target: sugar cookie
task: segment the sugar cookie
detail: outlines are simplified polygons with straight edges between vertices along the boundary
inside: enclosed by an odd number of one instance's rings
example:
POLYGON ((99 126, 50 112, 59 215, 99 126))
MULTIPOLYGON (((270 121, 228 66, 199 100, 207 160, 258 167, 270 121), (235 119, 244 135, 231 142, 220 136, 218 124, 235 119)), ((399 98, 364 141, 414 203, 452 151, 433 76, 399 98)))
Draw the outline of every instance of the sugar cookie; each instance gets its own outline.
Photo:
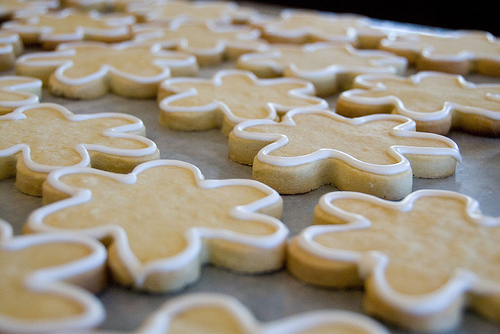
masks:
POLYGON ((4 71, 13 68, 15 63, 16 58, 22 53, 24 49, 24 45, 20 38, 19 34, 2 29, 0 29, 0 71, 4 71))
POLYGON ((358 191, 389 199, 400 199, 411 192, 413 176, 424 178, 442 178, 454 174, 457 161, 462 161, 456 144, 451 140, 443 136, 415 131, 415 123, 407 117, 396 115, 372 115, 353 119, 345 118, 330 111, 307 108, 301 109, 297 108, 287 113, 279 123, 269 120, 253 120, 242 122, 235 126, 229 137, 229 154, 232 160, 240 163, 253 165, 253 178, 267 184, 282 194, 292 194, 308 192, 325 184, 332 184, 342 190, 358 191))
POLYGON ((410 64, 415 65, 418 70, 427 70, 445 72, 462 75, 468 74, 472 72, 477 72, 484 75, 497 77, 500 76, 500 41, 491 34, 482 32, 460 31, 455 31, 447 34, 407 34, 389 37, 380 42, 379 48, 405 57, 409 60, 410 64))
POLYGON ((259 30, 235 25, 229 25, 219 26, 209 22, 191 23, 185 23, 177 21, 164 28, 153 25, 137 25, 134 31, 134 36, 133 40, 142 43, 160 43, 163 47, 195 55, 200 66, 205 66, 217 64, 228 58, 232 61, 236 59, 242 54, 262 50, 267 47, 267 42, 259 38, 260 34, 259 30))
POLYGON ((41 45, 46 49, 53 49, 58 45, 62 43, 75 42, 86 40, 117 43, 131 39, 131 26, 135 21, 135 17, 130 15, 114 14, 102 14, 96 11, 82 12, 71 9, 64 9, 60 11, 37 15, 30 16, 6 22, 1 26, 5 29, 18 33, 23 41, 24 45, 41 45))
POLYGON ((402 202, 391 202, 360 193, 344 192, 334 192, 324 195, 315 208, 313 225, 305 229, 291 240, 288 251, 288 270, 297 277, 309 283, 332 287, 365 287, 364 309, 369 313, 410 330, 423 331, 451 331, 459 324, 464 308, 470 307, 485 317, 495 321, 500 321, 500 268, 497 264, 500 254, 500 219, 481 215, 476 201, 460 193, 438 190, 420 190, 408 195, 402 202))
POLYGON ((250 119, 268 119, 275 120, 287 111, 295 107, 309 107, 326 108, 328 105, 326 101, 320 98, 309 95, 314 93, 314 86, 309 82, 303 80, 290 78, 258 79, 252 72, 237 70, 220 70, 210 80, 197 78, 175 78, 163 81, 159 89, 160 124, 178 130, 206 130, 219 127, 226 136, 237 123, 250 119))
POLYGON ((159 44, 148 46, 125 42, 111 45, 95 42, 81 42, 79 43, 66 43, 59 46, 56 51, 48 52, 38 52, 27 54, 18 58, 15 68, 17 74, 36 77, 42 80, 52 94, 59 95, 69 98, 90 99, 100 97, 111 91, 116 94, 134 98, 151 98, 156 96, 159 83, 172 75, 192 75, 198 72, 196 58, 191 55, 170 51, 164 51, 159 44))
POLYGON ((45 333, 65 331, 71 332, 96 327, 104 320, 105 311, 100 302, 92 293, 97 293, 104 287, 106 279, 106 249, 92 238, 74 234, 52 233, 31 235, 13 236, 11 225, 0 219, 0 262, 2 269, 0 273, 1 284, 0 303, 0 333, 45 333))
POLYGON ((282 210, 282 199, 274 190, 256 181, 247 179, 205 180, 199 169, 185 162, 168 160, 157 160, 141 164, 129 174, 117 174, 90 168, 66 168, 51 173, 44 186, 44 203, 50 203, 56 200, 64 199, 38 209, 32 213, 26 226, 28 231, 44 231, 61 230, 85 233, 105 241, 108 246, 110 267, 115 280, 123 285, 152 292, 161 292, 178 290, 199 280, 202 264, 209 263, 240 272, 249 273, 262 273, 282 268, 285 255, 284 251, 288 233, 287 227, 275 217, 280 217, 282 210))
POLYGON ((38 103, 42 95, 42 84, 41 80, 29 77, 15 76, 0 76, 0 115, 2 115, 11 112, 18 107, 38 103))
POLYGON ((130 172, 135 166, 143 162, 159 158, 159 151, 155 143, 143 136, 145 129, 141 120, 131 115, 115 113, 101 113, 81 115, 75 115, 61 105, 48 103, 40 103, 17 108, 13 112, 0 116, 0 180, 11 177, 16 176, 16 186, 20 191, 32 195, 41 196, 42 184, 49 172, 67 166, 89 166, 122 173, 130 172))
POLYGON ((149 317, 139 331, 155 334, 186 332, 193 333, 209 332, 214 333, 249 333, 262 334, 266 333, 291 334, 350 333, 381 334, 389 333, 382 325, 367 317, 353 312, 332 310, 322 310, 312 311, 277 320, 272 322, 262 323, 256 320, 250 310, 234 297, 216 293, 193 293, 172 299, 166 303, 157 311, 149 317))
POLYGON ((400 114, 411 118, 416 122, 418 131, 431 132, 446 135, 450 130, 455 129, 475 134, 496 137, 500 137, 500 84, 475 84, 467 81, 461 76, 435 72, 420 72, 410 77, 401 77, 393 75, 386 75, 370 74, 357 77, 354 84, 356 88, 342 93, 339 97, 336 104, 336 112, 344 116, 355 117, 378 113, 391 113, 400 114))
POLYGON ((355 77, 361 74, 372 73, 383 73, 404 74, 407 67, 407 62, 406 58, 395 56, 394 54, 377 50, 357 50, 350 45, 319 43, 310 43, 303 46, 286 45, 282 46, 274 46, 263 51, 244 54, 237 59, 237 68, 251 71, 260 77, 270 77, 283 76, 300 78, 312 82, 315 87, 318 96, 327 96, 351 88, 355 77))

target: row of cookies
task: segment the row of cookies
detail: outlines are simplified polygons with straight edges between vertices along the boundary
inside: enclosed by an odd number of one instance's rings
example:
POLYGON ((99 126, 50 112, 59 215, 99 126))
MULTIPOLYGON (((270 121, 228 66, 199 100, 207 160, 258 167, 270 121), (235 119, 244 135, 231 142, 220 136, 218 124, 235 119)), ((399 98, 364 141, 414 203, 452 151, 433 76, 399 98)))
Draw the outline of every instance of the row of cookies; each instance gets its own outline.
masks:
MULTIPOLYGON (((179 100, 182 98, 178 96, 175 98, 170 98, 170 100, 166 102, 163 102, 163 105, 160 101, 160 106, 166 106, 174 110, 175 111, 180 111, 181 117, 189 117, 193 110, 189 110, 189 112, 186 112, 185 108, 182 104, 181 102, 180 107, 181 111, 178 106, 176 110, 175 109, 175 103, 170 102, 173 101, 179 100)), ((319 124, 327 123, 328 122, 333 121, 337 121, 335 118, 328 113, 323 112, 323 110, 319 111, 314 109, 314 113, 316 118, 320 118, 319 124), (331 117, 334 120, 330 120, 331 117), (325 117, 327 118, 322 118, 325 117)), ((262 144, 256 144, 253 142, 245 145, 252 146, 252 149, 251 149, 253 153, 247 154, 246 155, 248 156, 243 159, 248 163, 254 158, 251 156, 256 154, 254 153, 261 150, 255 147, 262 144)), ((448 141, 440 139, 437 141, 443 141, 447 142, 446 148, 452 148, 454 158, 450 160, 453 162, 451 163, 455 163, 458 158, 458 152, 453 144, 450 144, 449 141, 448 141)), ((252 80, 256 82, 258 82, 258 80, 254 78, 250 75, 247 73, 245 74, 237 73, 238 75, 244 78, 243 81, 247 81, 252 82, 252 80)), ((233 73, 222 72, 217 75, 212 82, 222 81, 221 77, 222 78, 228 76, 233 73)), ((167 84, 171 87, 176 85, 174 84, 179 84, 179 86, 183 86, 181 84, 188 85, 187 83, 173 80, 167 84)), ((274 139, 273 136, 267 136, 264 140, 265 141, 273 141, 278 137, 284 137, 279 135, 274 135, 274 139)), ((241 130, 243 133, 246 128, 246 127, 258 125, 260 126, 261 124, 255 124, 251 123, 244 126, 241 130)), ((293 116, 302 114, 307 114, 310 112, 308 111, 296 111, 294 115, 293 116)), ((272 126, 277 125, 268 121, 266 124, 262 124, 264 129, 267 125, 272 126)), ((264 84, 260 82, 257 86, 263 86, 267 87, 270 83, 268 82, 264 84)), ((234 81, 230 81, 229 87, 230 86, 235 86, 235 85, 234 81)), ((412 153, 417 155, 420 153, 416 152, 409 153, 407 152, 403 152, 407 154, 412 154, 412 153)), ((348 121, 344 122, 342 121, 339 123, 350 125, 348 121)), ((273 132, 273 130, 267 130, 265 128, 263 132, 273 132)), ((286 180, 290 180, 292 178, 280 176, 286 180)), ((291 85, 290 82, 286 81, 281 81, 281 83, 286 83, 290 85, 291 85)), ((234 151, 238 152, 242 150, 236 147, 234 151)), ((184 93, 183 98, 185 98, 190 93, 184 93)), ((45 108, 49 109, 53 106, 42 106, 45 108)), ((167 124, 171 124, 171 122, 169 121, 162 121, 167 124)), ((274 106, 268 108, 272 109, 279 109, 274 106)), ((291 123, 294 121, 288 119, 287 123, 291 123)), ((397 116, 396 118, 391 118, 397 122, 398 120, 397 116)), ((370 121, 374 121, 376 119, 371 117, 370 121)), ((220 126, 224 128, 221 124, 220 122, 219 124, 214 126, 220 126)), ((250 89, 243 89, 246 93, 250 89)), ((217 122, 212 120, 209 122, 215 123, 217 122)), ((227 260, 227 259, 223 260, 219 260, 224 262, 229 260, 227 260)), ((207 104, 207 101, 203 101, 204 104, 207 104)), ((432 139, 436 139, 438 137, 432 137, 432 139)), ((126 91, 125 89, 123 90, 119 90, 120 92, 122 91, 126 91)), ((292 118, 292 113, 291 115, 290 113, 290 119, 292 118)), ((162 102, 165 99, 161 98, 162 102)), ((313 128, 316 128, 316 125, 314 125, 313 128)), ((311 181, 306 181, 307 184, 311 181)), ((352 131, 353 130, 348 130, 348 132, 352 131)), ((318 167, 313 167, 313 169, 317 168, 318 167)), ((231 132, 226 130, 227 132, 225 133, 231 132)), ((105 163, 101 164, 105 166, 105 163)), ((447 167, 448 170, 451 167, 447 167)), ((427 168, 421 168, 425 170, 427 168)), ((403 197, 400 194, 399 197, 403 197)), ((312 97, 309 98, 314 100, 312 97)), ((325 167, 319 167, 322 168, 327 168, 325 167)), ((187 80, 188 82, 191 80, 187 80)), ((213 85, 211 86, 215 86, 217 85, 213 85)), ((286 164, 285 162, 285 166, 286 168, 286 164)), ((360 183, 364 183, 366 182, 362 182, 360 183)), ((355 189, 353 190, 357 190, 359 189, 355 189)), ((389 197, 391 196, 387 196, 385 197, 389 197)), ((410 200, 407 201, 411 202, 410 200)), ((407 122, 407 120, 404 121, 407 122)), ((260 140, 262 142, 263 140, 260 140)), ((284 190, 283 193, 285 193, 284 190)), ((235 261, 234 258, 233 261, 235 261)), ((282 94, 285 95, 287 94, 282 94)), ((231 109, 233 108, 228 108, 231 109)), ((299 117, 301 116, 296 116, 299 117)), ((198 122, 193 122, 196 123, 198 122)), ((401 136, 404 137, 406 136, 401 136)), ((371 140, 374 141, 376 140, 371 140)), ((399 154, 394 154, 397 155, 399 154)), ((454 171, 454 166, 453 169, 454 171)), ((417 197, 419 196, 414 196, 417 197)))

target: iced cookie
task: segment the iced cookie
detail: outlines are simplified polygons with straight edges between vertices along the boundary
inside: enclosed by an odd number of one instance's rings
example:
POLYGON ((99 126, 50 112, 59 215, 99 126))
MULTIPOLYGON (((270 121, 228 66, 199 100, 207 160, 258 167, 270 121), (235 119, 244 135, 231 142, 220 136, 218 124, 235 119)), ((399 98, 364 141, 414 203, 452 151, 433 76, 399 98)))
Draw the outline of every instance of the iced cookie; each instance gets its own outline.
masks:
POLYGON ((32 15, 45 13, 52 9, 56 9, 59 5, 59 0, 28 0, 30 1, 22 0, 2 0, 0 3, 0 22, 11 19, 21 17, 32 15))
POLYGON ((500 321, 500 268, 497 263, 500 256, 500 219, 481 215, 476 200, 455 192, 435 190, 418 190, 399 202, 391 202, 364 194, 347 192, 334 192, 324 195, 315 208, 313 224, 291 240, 288 255, 288 269, 292 274, 309 283, 332 287, 365 287, 364 307, 368 313, 411 330, 426 331, 451 331, 460 321, 462 312, 467 307, 494 321, 500 321))
POLYGON ((488 33, 464 31, 458 31, 446 34, 408 34, 394 37, 390 37, 381 41, 379 48, 405 57, 409 60, 410 64, 415 65, 418 70, 428 70, 444 72, 463 75, 473 72, 496 77, 500 76, 500 41, 492 35, 488 33))
POLYGON ((283 76, 300 78, 312 82, 319 96, 325 96, 351 88, 354 79, 358 74, 373 73, 383 73, 404 74, 407 66, 407 60, 390 53, 382 52, 378 50, 356 50, 350 45, 318 43, 310 43, 303 46, 285 45, 272 47, 260 52, 244 54, 237 59, 237 68, 251 71, 260 77, 270 77, 283 76))
POLYGON ((38 103, 42 95, 42 82, 38 79, 28 77, 16 76, 0 76, 0 115, 2 115, 11 112, 18 107, 38 103))
POLYGON ((215 74, 212 79, 190 78, 175 78, 163 81, 159 89, 160 124, 173 129, 186 131, 195 130, 206 130, 219 127, 226 136, 237 123, 250 119, 266 119, 275 120, 287 111, 295 107, 310 107, 327 108, 327 101, 308 94, 314 94, 314 86, 309 82, 298 79, 287 78, 267 79, 259 79, 250 71, 222 70, 215 74))
POLYGON ((330 111, 302 108, 289 111, 279 123, 269 120, 252 120, 243 122, 236 125, 229 137, 229 154, 232 160, 245 164, 253 165, 253 178, 270 186, 282 194, 292 194, 308 192, 325 184, 331 184, 342 190, 358 191, 389 199, 400 199, 411 192, 413 176, 421 178, 442 178, 454 174, 457 161, 461 160, 457 145, 451 140, 443 136, 415 131, 415 123, 409 118, 397 115, 372 115, 353 119, 345 118, 330 111))
POLYGON ((475 84, 468 82, 461 76, 435 72, 420 72, 410 77, 402 77, 394 75, 384 75, 372 74, 357 76, 354 86, 358 89, 353 89, 342 93, 337 100, 336 113, 350 117, 356 117, 379 113, 391 113, 400 114, 411 118, 416 122, 418 131, 431 132, 446 135, 450 130, 455 129, 480 135, 500 137, 500 84, 475 84))
POLYGON ((139 22, 149 22, 153 21, 160 22, 170 22, 174 21, 193 22, 242 23, 249 21, 252 18, 258 16, 257 12, 251 8, 239 6, 236 2, 228 1, 205 1, 161 1, 148 4, 141 3, 129 4, 127 12, 135 15, 139 22))
POLYGON ((105 312, 100 302, 92 293, 97 293, 105 286, 106 252, 104 247, 93 239, 84 236, 54 233, 31 235, 13 236, 12 226, 0 219, 0 264, 2 269, 0 273, 0 333, 53 333, 63 331, 72 332, 96 327, 104 320, 105 312))
POLYGON ((124 173, 130 172, 135 166, 143 162, 159 158, 159 151, 155 143, 143 136, 145 129, 141 120, 131 115, 116 113, 100 113, 81 115, 75 115, 61 105, 48 103, 41 103, 17 108, 13 112, 0 116, 0 180, 16 176, 16 186, 20 191, 32 195, 40 196, 42 192, 42 184, 49 172, 67 166, 91 166, 109 171, 124 173))
POLYGON ((76 11, 72 9, 65 9, 60 11, 26 17, 6 22, 1 26, 5 29, 18 33, 23 41, 25 45, 41 44, 45 49, 53 49, 61 43, 74 42, 85 40, 89 40, 103 42, 121 42, 131 39, 131 27, 136 18, 130 15, 112 14, 101 14, 97 11, 83 12, 76 11))
POLYGON ((263 334, 267 333, 284 334, 297 334, 344 333, 385 334, 389 333, 382 325, 367 317, 353 312, 330 310, 316 310, 265 323, 257 321, 250 310, 238 300, 231 296, 215 293, 191 293, 173 299, 164 304, 160 309, 148 317, 145 323, 137 332, 155 334, 196 333, 246 333, 263 334))
POLYGON ((108 262, 115 280, 123 285, 152 292, 161 292, 178 290, 197 281, 201 273, 201 265, 208 263, 244 273, 262 273, 282 268, 284 261, 284 252, 288 231, 285 225, 275 217, 280 217, 282 209, 282 198, 272 189, 256 181, 244 179, 205 180, 199 169, 185 162, 168 160, 158 160, 141 164, 129 174, 117 174, 90 168, 65 168, 50 174, 44 187, 44 203, 60 200, 33 212, 25 228, 30 231, 69 231, 85 233, 100 239, 108 245, 109 258, 108 262))
POLYGON ((0 71, 4 71, 13 68, 15 63, 16 57, 22 53, 24 49, 24 45, 20 38, 19 34, 2 29, 0 29, 0 71))
POLYGON ((273 43, 280 43, 301 44, 319 42, 341 42, 343 45, 347 43, 357 47, 366 48, 374 45, 378 45, 379 41, 387 36, 383 31, 375 28, 371 28, 369 19, 363 16, 351 14, 336 14, 324 12, 289 9, 285 9, 281 13, 279 17, 275 19, 265 19, 261 21, 252 22, 252 25, 259 27, 262 31, 262 37, 273 43))
POLYGON ((97 10, 101 12, 126 12, 130 5, 139 4, 152 4, 157 0, 61 0, 61 4, 63 7, 76 8, 86 10, 97 10))
POLYGON ((260 34, 260 30, 233 25, 226 25, 222 26, 211 23, 184 23, 177 21, 164 28, 153 25, 138 26, 134 30, 134 41, 145 43, 160 43, 163 47, 180 51, 195 55, 199 64, 203 66, 218 64, 226 59, 234 60, 242 54, 262 50, 267 47, 267 42, 259 38, 260 34))
POLYGON ((119 95, 135 98, 151 98, 156 96, 159 83, 172 75, 194 75, 198 70, 196 58, 191 55, 170 51, 161 50, 160 45, 148 46, 125 42, 111 45, 95 42, 82 42, 78 43, 66 43, 59 46, 56 51, 31 53, 17 58, 15 69, 17 74, 37 77, 47 85, 51 93, 69 98, 89 99, 103 96, 110 91, 119 95))

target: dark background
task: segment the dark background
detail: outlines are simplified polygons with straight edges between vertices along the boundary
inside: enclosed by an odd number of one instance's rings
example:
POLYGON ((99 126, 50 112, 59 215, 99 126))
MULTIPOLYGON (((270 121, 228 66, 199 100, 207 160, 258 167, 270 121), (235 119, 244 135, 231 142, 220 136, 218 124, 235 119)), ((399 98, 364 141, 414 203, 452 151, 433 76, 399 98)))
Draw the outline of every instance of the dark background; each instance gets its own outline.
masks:
POLYGON ((277 0, 261 1, 256 2, 273 4, 295 8, 313 9, 338 13, 351 13, 363 15, 376 19, 388 20, 449 29, 481 30, 489 32, 500 38, 500 0, 486 0, 444 1, 438 0, 434 1, 404 0, 395 2, 370 0, 365 1, 357 0, 345 1, 337 0, 315 1, 291 1, 277 0))

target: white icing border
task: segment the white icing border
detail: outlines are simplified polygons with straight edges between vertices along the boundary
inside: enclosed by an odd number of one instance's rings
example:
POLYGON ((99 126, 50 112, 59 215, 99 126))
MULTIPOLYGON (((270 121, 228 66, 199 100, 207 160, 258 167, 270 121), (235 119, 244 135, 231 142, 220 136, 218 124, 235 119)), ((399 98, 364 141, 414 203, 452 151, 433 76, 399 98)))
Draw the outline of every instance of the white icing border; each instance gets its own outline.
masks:
POLYGON ((180 68, 197 67, 197 62, 196 57, 178 52, 168 51, 162 49, 160 44, 153 44, 147 48, 138 42, 128 42, 116 43, 112 45, 100 42, 87 42, 65 43, 58 46, 56 51, 48 52, 39 52, 27 54, 19 57, 17 61, 18 65, 34 67, 58 67, 53 74, 57 80, 67 85, 73 86, 86 84, 106 77, 108 72, 140 84, 158 83, 170 77, 171 73, 171 68, 180 68), (118 50, 125 52, 127 48, 144 47, 145 51, 157 56, 180 55, 186 56, 184 59, 172 59, 168 60, 162 59, 154 59, 153 64, 161 68, 162 73, 152 76, 140 76, 121 71, 108 64, 103 64, 98 71, 89 75, 78 78, 69 78, 64 75, 64 71, 74 65, 71 59, 59 61, 50 59, 54 57, 66 57, 70 58, 76 54, 75 48, 87 46, 96 46, 118 50), (32 58, 40 58, 45 60, 32 61, 32 58))
POLYGON ((319 326, 331 324, 345 324, 355 326, 359 329, 371 334, 387 334, 389 333, 382 325, 368 317, 360 314, 348 311, 326 310, 311 311, 266 323, 258 322, 250 310, 237 299, 231 296, 219 293, 190 293, 173 299, 165 303, 154 313, 150 315, 142 326, 137 332, 139 334, 167 333, 171 322, 179 315, 191 309, 195 309, 199 307, 208 307, 221 308, 236 318, 247 333, 276 334, 291 334, 303 332, 319 326))
MULTIPOLYGON (((25 119, 24 111, 32 109, 38 109, 49 108, 60 113, 69 121, 84 121, 90 119, 104 118, 109 117, 116 118, 120 118, 132 121, 133 123, 112 128, 106 129, 102 132, 103 136, 131 139, 145 144, 148 147, 139 149, 126 149, 106 147, 102 145, 85 143, 77 144, 74 148, 81 156, 81 161, 73 166, 78 167, 90 166, 90 157, 88 151, 96 151, 107 154, 121 156, 139 157, 154 154, 158 149, 155 143, 149 139, 143 136, 129 133, 128 132, 140 130, 144 128, 143 122, 138 118, 128 114, 116 113, 74 114, 63 106, 52 103, 40 103, 36 104, 20 107, 9 113, 4 115, 0 115, 0 121, 25 119)), ((25 144, 18 144, 0 151, 0 157, 5 157, 12 156, 19 152, 22 152, 24 162, 27 168, 33 171, 38 172, 47 173, 67 166, 55 166, 39 164, 31 160, 30 153, 30 147, 25 144)))
MULTIPOLYGON (((314 100, 318 102, 314 107, 319 109, 328 107, 328 103, 324 99, 314 96, 315 89, 312 83, 300 79, 286 78, 260 79, 253 72, 234 69, 227 70, 221 70, 215 73, 211 79, 193 78, 173 78, 163 81, 160 85, 160 90, 176 90, 174 89, 169 89, 170 85, 174 85, 177 83, 207 83, 216 86, 220 86, 224 77, 236 75, 241 75, 246 76, 257 85, 262 86, 270 86, 283 83, 299 83, 303 84, 303 88, 293 89, 288 92, 288 95, 298 99, 303 98, 314 100)), ((159 103, 159 107, 162 112, 170 113, 179 112, 193 112, 202 113, 220 109, 231 123, 239 123, 243 121, 252 119, 236 116, 223 101, 217 100, 206 105, 189 107, 185 106, 176 107, 168 105, 174 101, 198 94, 196 88, 194 88, 174 94, 162 99, 159 103)), ((284 112, 294 108, 294 106, 284 106, 267 101, 266 106, 269 115, 263 119, 272 120, 278 117, 277 111, 284 112)))
MULTIPOLYGON (((358 96, 368 91, 385 91, 386 87, 380 80, 399 80, 403 82, 409 82, 412 84, 417 85, 424 79, 431 77, 446 77, 455 78, 457 83, 462 87, 471 88, 486 88, 490 87, 495 88, 500 91, 500 84, 475 84, 466 80, 463 76, 431 71, 422 71, 408 77, 402 77, 394 75, 372 74, 361 75, 355 78, 355 84, 363 88, 358 88, 346 91, 341 94, 340 98, 353 103, 362 103, 366 105, 378 105, 389 104, 397 109, 397 113, 411 118, 417 121, 431 121, 443 119, 447 117, 454 111, 458 111, 470 114, 474 114, 486 117, 493 120, 500 120, 500 112, 477 107, 463 105, 447 101, 444 104, 442 109, 431 112, 422 112, 411 110, 406 107, 401 99, 394 95, 389 95, 382 97, 368 97, 358 96)), ((484 98, 495 101, 500 103, 500 94, 494 94, 490 93, 484 98)))
POLYGON ((25 82, 10 85, 8 86, 0 86, 0 90, 7 92, 11 92, 22 96, 25 100, 0 100, 0 107, 11 108, 13 109, 19 107, 38 103, 42 95, 42 81, 38 79, 30 77, 22 76, 17 76, 14 75, 10 76, 0 76, 0 82, 3 82, 11 80, 22 80, 25 82))
POLYGON ((346 118, 327 110, 308 108, 298 108, 285 113, 280 123, 269 120, 251 120, 237 124, 233 129, 233 134, 237 137, 244 139, 272 142, 260 150, 257 155, 257 159, 264 163, 275 166, 286 167, 297 166, 329 158, 340 159, 355 168, 369 172, 384 175, 396 174, 404 172, 411 168, 410 163, 402 154, 443 155, 453 156, 458 162, 462 162, 457 144, 447 137, 429 133, 415 132, 415 121, 403 116, 397 115, 378 114, 355 118, 346 118), (287 144, 289 139, 285 135, 273 133, 254 133, 244 131, 247 127, 278 124, 290 126, 296 126, 293 117, 298 114, 319 114, 341 122, 356 125, 379 120, 396 120, 405 122, 391 129, 390 134, 401 137, 416 137, 440 140, 449 146, 448 148, 416 147, 393 145, 388 154, 395 158, 397 163, 388 165, 383 165, 367 163, 355 158, 344 152, 333 149, 321 149, 309 154, 293 157, 271 156, 271 152, 287 144))
POLYGON ((280 201, 280 195, 273 189, 255 180, 245 179, 205 180, 199 169, 195 166, 185 162, 174 160, 155 160, 139 164, 130 174, 120 174, 103 171, 91 168, 84 168, 72 167, 60 169, 49 174, 46 182, 57 190, 71 195, 69 199, 62 200, 35 210, 28 217, 27 226, 39 232, 58 231, 59 229, 43 224, 44 218, 52 213, 90 201, 92 197, 91 190, 67 186, 59 180, 62 176, 72 174, 85 173, 104 176, 125 184, 133 184, 137 181, 138 175, 145 170, 160 166, 175 166, 188 169, 192 172, 199 187, 204 188, 214 188, 233 185, 239 185, 253 187, 269 195, 252 203, 235 207, 230 210, 229 214, 237 219, 246 220, 257 220, 272 226, 277 230, 272 234, 264 236, 252 236, 226 230, 215 230, 207 228, 192 228, 187 231, 186 239, 188 240, 186 249, 177 255, 164 259, 150 261, 146 264, 141 263, 130 249, 125 231, 120 226, 105 226, 80 230, 100 240, 106 236, 112 236, 114 240, 118 254, 127 270, 134 279, 134 286, 138 288, 143 287, 148 275, 157 272, 170 272, 179 270, 192 261, 199 257, 202 249, 202 238, 225 240, 264 249, 277 247, 287 239, 289 229, 279 220, 271 216, 259 213, 257 211, 280 201))
POLYGON ((355 49, 351 44, 334 44, 321 42, 317 42, 295 47, 292 45, 281 47, 271 47, 263 52, 255 53, 248 53, 241 56, 238 61, 244 64, 257 67, 266 67, 272 69, 274 72, 283 74, 287 68, 293 76, 302 78, 308 80, 315 80, 333 76, 343 73, 397 73, 407 68, 408 62, 406 58, 397 56, 388 52, 377 50, 363 50, 355 49), (346 64, 338 64, 333 58, 331 65, 315 70, 307 70, 299 68, 295 63, 281 64, 277 61, 270 60, 264 61, 261 59, 276 58, 280 58, 284 49, 295 49, 300 51, 305 55, 321 49, 345 50, 352 55, 361 58, 365 58, 387 56, 383 59, 373 59, 370 63, 379 68, 359 66, 353 66, 346 64))
POLYGON ((1 251, 13 251, 47 243, 60 242, 67 242, 83 244, 91 250, 91 254, 77 260, 57 266, 36 270, 27 275, 24 281, 27 288, 34 291, 47 292, 69 298, 78 303, 85 309, 82 315, 58 320, 34 321, 25 321, 13 319, 0 314, 0 330, 10 332, 52 332, 62 330, 74 330, 94 327, 100 324, 105 318, 105 309, 97 297, 81 288, 71 284, 63 282, 63 280, 88 272, 105 265, 107 257, 107 253, 104 246, 92 238, 77 234, 63 233, 54 233, 13 236, 11 225, 0 219, 0 230, 2 230, 0 245, 1 251))
POLYGON ((346 221, 346 224, 330 225, 315 225, 305 228, 297 237, 297 241, 301 248, 314 255, 329 260, 349 262, 357 265, 361 278, 366 279, 370 274, 373 278, 373 283, 378 295, 387 303, 397 308, 413 314, 424 315, 437 312, 446 308, 455 300, 469 291, 474 291, 482 293, 500 293, 500 284, 483 280, 473 273, 463 269, 457 269, 454 275, 444 286, 437 290, 429 293, 418 295, 407 295, 396 291, 391 288, 384 276, 384 272, 389 260, 383 253, 377 251, 365 252, 348 251, 326 247, 315 243, 314 238, 323 234, 342 231, 351 231, 357 229, 365 229, 370 227, 371 222, 364 216, 348 212, 336 207, 331 203, 334 199, 343 198, 361 199, 399 211, 406 212, 411 210, 416 200, 422 197, 431 197, 435 196, 455 198, 464 201, 471 222, 485 226, 496 227, 500 226, 500 217, 496 218, 480 215, 478 202, 470 197, 456 192, 441 190, 431 190, 426 189, 415 191, 399 202, 387 201, 371 195, 348 191, 327 193, 320 198, 318 206, 328 214, 346 221))

